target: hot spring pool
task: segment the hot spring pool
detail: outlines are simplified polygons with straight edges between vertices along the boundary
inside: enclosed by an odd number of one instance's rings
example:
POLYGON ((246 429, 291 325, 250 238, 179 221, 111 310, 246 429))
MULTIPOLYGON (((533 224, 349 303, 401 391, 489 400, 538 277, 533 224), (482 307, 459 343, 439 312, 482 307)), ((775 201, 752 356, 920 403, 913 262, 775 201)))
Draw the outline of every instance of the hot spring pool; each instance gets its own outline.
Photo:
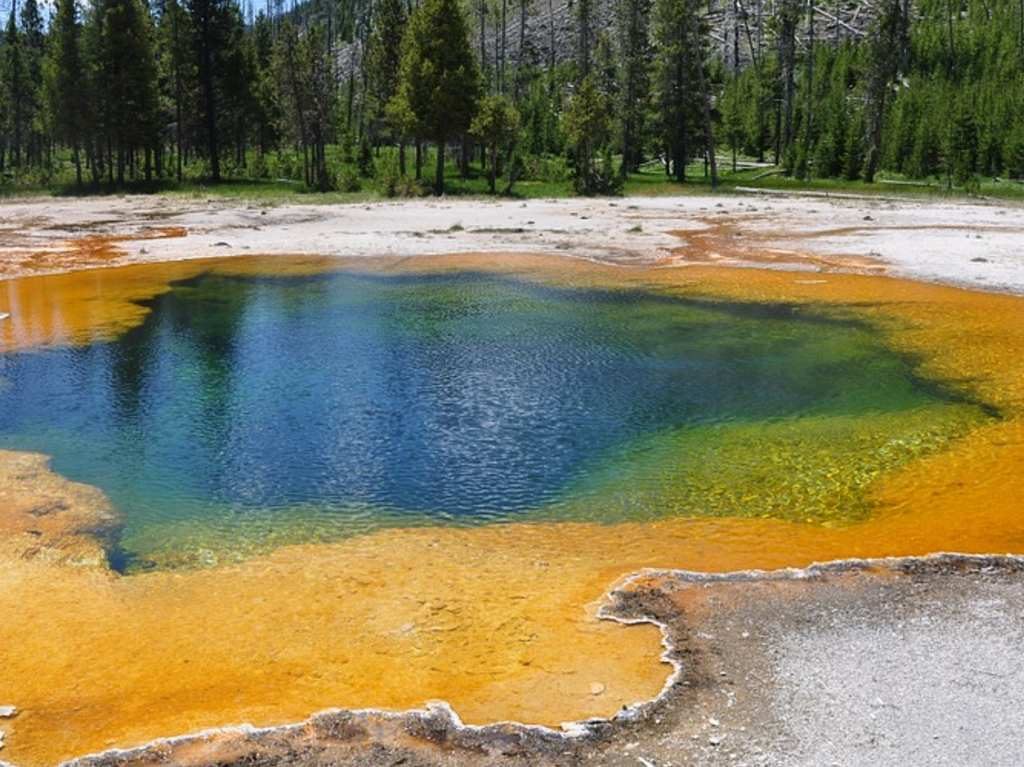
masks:
POLYGON ((123 531, 110 559, 119 570, 206 565, 241 558, 279 544, 332 539, 390 526, 460 525, 537 520, 628 521, 673 516, 772 517, 831 526, 861 519, 871 512, 866 489, 879 475, 941 448, 998 413, 963 392, 918 374, 914 360, 889 348, 876 327, 827 306, 678 297, 650 290, 565 287, 478 271, 388 275, 339 271, 303 276, 233 276, 210 271, 179 281, 151 300, 142 323, 108 340, 0 354, 0 447, 47 453, 57 473, 102 488, 124 517, 123 531))

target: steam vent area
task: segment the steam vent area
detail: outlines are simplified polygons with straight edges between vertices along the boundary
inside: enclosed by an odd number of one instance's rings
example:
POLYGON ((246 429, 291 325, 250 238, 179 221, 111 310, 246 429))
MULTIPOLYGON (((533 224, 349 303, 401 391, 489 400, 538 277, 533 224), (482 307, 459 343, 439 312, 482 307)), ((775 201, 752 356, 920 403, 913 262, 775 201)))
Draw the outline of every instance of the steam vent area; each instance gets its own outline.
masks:
POLYGON ((0 198, 0 760, 9 767, 357 765, 361 766, 1008 765, 1024 762, 1024 663, 1024 209, 1008 201, 738 193, 527 199, 481 197, 331 202, 166 195, 0 198))

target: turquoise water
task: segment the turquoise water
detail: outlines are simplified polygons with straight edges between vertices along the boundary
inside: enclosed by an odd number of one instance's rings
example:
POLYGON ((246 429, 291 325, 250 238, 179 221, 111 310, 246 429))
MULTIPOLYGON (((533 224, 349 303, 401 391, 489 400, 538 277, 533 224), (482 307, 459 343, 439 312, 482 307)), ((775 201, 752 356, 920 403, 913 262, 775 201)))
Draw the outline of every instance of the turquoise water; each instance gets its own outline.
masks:
POLYGON ((111 561, 121 569, 210 564, 282 543, 327 539, 394 525, 459 524, 536 519, 624 520, 674 514, 756 515, 829 522, 868 513, 865 490, 879 473, 946 444, 993 414, 947 386, 924 379, 868 325, 818 310, 782 304, 712 302, 641 292, 562 288, 474 273, 427 276, 385 276, 333 273, 308 277, 236 277, 208 274, 182 282, 152 301, 146 321, 111 342, 0 355, 0 446, 48 453, 58 473, 102 488, 124 515, 124 533, 111 561))

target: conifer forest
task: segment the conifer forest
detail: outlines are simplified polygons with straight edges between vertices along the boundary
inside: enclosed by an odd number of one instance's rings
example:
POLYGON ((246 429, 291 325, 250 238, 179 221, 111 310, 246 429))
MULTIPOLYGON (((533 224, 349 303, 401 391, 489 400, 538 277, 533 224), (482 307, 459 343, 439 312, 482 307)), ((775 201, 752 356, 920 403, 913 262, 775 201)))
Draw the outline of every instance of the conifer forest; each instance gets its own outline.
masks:
POLYGON ((127 190, 224 181, 281 182, 309 191, 371 191, 388 197, 444 192, 447 185, 474 178, 482 194, 513 194, 526 183, 559 184, 579 194, 615 194, 638 173, 667 182, 712 185, 729 176, 931 186, 972 192, 986 179, 1011 184, 1024 177, 1024 0, 304 0, 54 0, 4 0, 0 52, 0 189, 127 190))

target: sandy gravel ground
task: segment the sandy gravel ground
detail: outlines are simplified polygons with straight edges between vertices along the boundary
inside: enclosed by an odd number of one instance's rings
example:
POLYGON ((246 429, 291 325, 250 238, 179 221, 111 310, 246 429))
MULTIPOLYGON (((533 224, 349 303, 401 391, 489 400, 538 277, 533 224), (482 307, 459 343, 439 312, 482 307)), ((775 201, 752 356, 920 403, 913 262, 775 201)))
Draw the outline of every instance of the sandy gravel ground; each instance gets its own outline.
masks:
POLYGON ((792 268, 864 270, 1013 292, 1024 292, 1024 207, 990 204, 751 196, 539 200, 523 202, 440 199, 325 206, 307 205, 260 206, 228 200, 193 200, 159 197, 18 200, 0 205, 0 276, 63 270, 98 263, 110 264, 250 253, 303 253, 351 256, 404 255, 462 252, 513 252, 552 253, 624 263, 665 264, 707 263, 768 265, 792 268))
POLYGON ((638 575, 612 594, 611 616, 662 622, 670 657, 681 669, 675 681, 658 700, 608 722, 579 727, 572 737, 520 726, 461 727, 445 706, 401 714, 341 711, 322 714, 295 726, 265 730, 223 730, 79 760, 79 767, 153 767, 164 764, 273 765, 402 765, 406 767, 576 765, 655 767, 758 765, 869 767, 916 765, 998 767, 1024 763, 1024 663, 1019 649, 1024 628, 1024 559, 946 556, 917 559, 837 563, 803 570, 711 576, 673 571, 638 575))

